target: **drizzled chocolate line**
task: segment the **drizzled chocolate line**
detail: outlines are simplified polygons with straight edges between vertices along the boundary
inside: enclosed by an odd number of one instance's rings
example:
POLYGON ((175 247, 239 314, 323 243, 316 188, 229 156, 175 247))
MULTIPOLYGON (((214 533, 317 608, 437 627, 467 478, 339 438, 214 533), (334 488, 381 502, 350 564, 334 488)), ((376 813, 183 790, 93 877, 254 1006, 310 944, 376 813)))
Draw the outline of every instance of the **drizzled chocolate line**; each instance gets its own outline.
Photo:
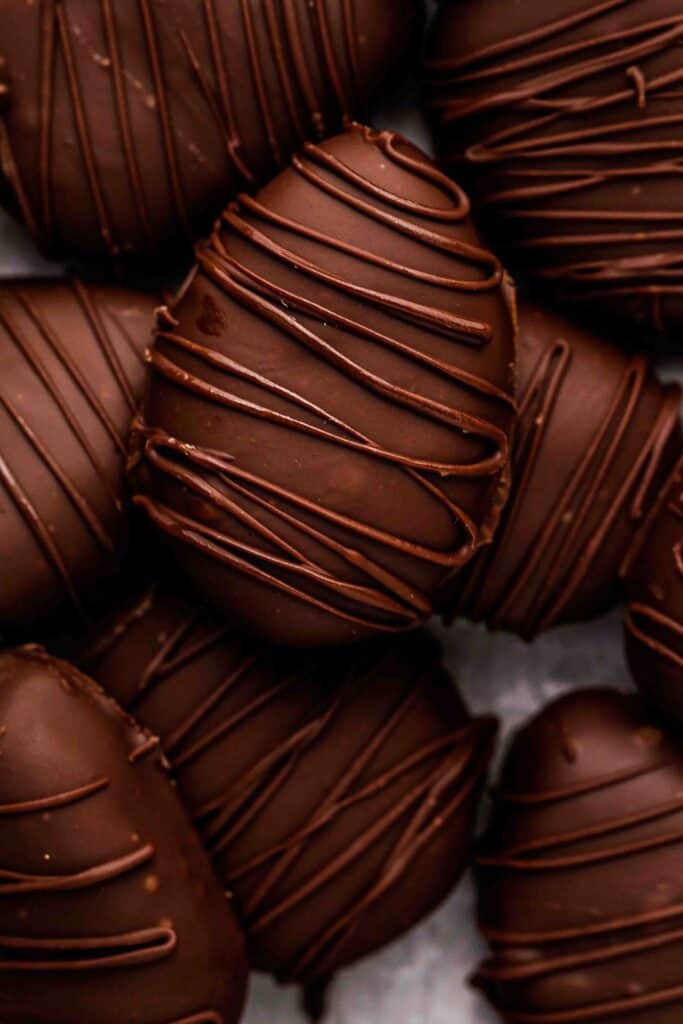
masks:
POLYGON ((429 395, 393 384, 346 354, 311 326, 312 319, 333 326, 348 336, 388 349, 420 368, 426 367, 493 405, 513 405, 512 397, 494 384, 447 361, 433 357, 386 333, 365 325, 361 307, 368 303, 389 317, 446 335, 456 345, 485 349, 493 338, 490 324, 407 299, 396 293, 376 291, 361 284, 364 265, 378 266, 396 276, 417 279, 448 292, 494 293, 502 287, 503 271, 491 253, 441 233, 437 226, 462 222, 469 216, 469 202, 460 189, 435 169, 399 150, 396 135, 349 127, 381 150, 385 159, 436 186, 449 202, 448 207, 424 207, 364 178, 326 150, 309 142, 291 166, 311 187, 367 218, 369 232, 377 221, 421 245, 447 253, 479 273, 469 276, 442 276, 384 258, 274 212, 256 200, 243 195, 229 206, 210 242, 198 250, 198 272, 233 301, 383 399, 472 438, 473 452, 483 447, 483 455, 460 463, 417 458, 379 443, 353 426, 352 409, 344 420, 318 405, 207 345, 181 336, 172 314, 162 310, 157 343, 148 356, 151 371, 184 392, 299 434, 397 466, 461 526, 462 544, 455 550, 438 550, 389 533, 240 468, 229 452, 186 445, 153 424, 136 424, 143 453, 156 474, 172 479, 248 528, 264 545, 248 544, 228 532, 182 514, 146 494, 135 499, 161 530, 226 566, 231 566, 339 619, 389 632, 427 619, 433 609, 430 597, 355 548, 328 535, 327 530, 340 525, 352 539, 369 539, 412 558, 450 570, 458 568, 485 539, 486 526, 475 522, 447 492, 453 479, 493 479, 507 464, 508 440, 504 430, 483 418, 433 400, 429 395), (263 277, 232 253, 230 241, 244 237, 258 251, 301 274, 301 287, 294 292, 263 277), (283 234, 293 247, 299 239, 310 239, 330 251, 347 255, 358 263, 358 275, 339 277, 289 248, 283 234), (306 538, 345 561, 365 577, 361 585, 349 584, 304 554, 306 538), (318 283, 359 303, 357 320, 307 296, 306 282, 318 283), (231 379, 250 382, 264 393, 263 403, 243 399, 231 387, 231 379), (298 531, 302 548, 278 534, 274 521, 298 531), (283 398, 303 414, 277 412, 268 397, 283 398), (191 355, 200 367, 193 373, 174 359, 174 352, 191 355), (213 378, 220 371, 223 383, 215 385, 200 373, 203 363, 213 378), (297 510, 306 514, 307 522, 296 519, 297 510), (239 499, 246 499, 253 512, 246 511, 239 499), (309 316, 305 324, 296 314, 309 316))
MULTIPOLYGON (((123 458, 126 451, 125 434, 112 418, 102 396, 101 382, 90 382, 79 366, 71 344, 62 340, 48 318, 20 285, 11 285, 0 292, 0 331, 4 344, 17 350, 60 415, 91 467, 109 507, 118 515, 121 510, 121 500, 114 490, 104 451, 100 451, 89 437, 56 374, 50 371, 44 356, 46 352, 58 362, 68 385, 74 385, 123 458), (29 321, 29 332, 22 322, 29 321)), ((0 405, 33 450, 37 459, 50 473, 57 489, 78 515, 86 531, 104 553, 114 553, 117 544, 105 515, 94 508, 92 500, 64 468, 48 437, 44 437, 32 423, 30 406, 24 411, 16 404, 13 380, 0 381, 0 405)), ((40 503, 20 480, 9 450, 0 457, 0 480, 9 498, 33 534, 37 547, 73 606, 82 611, 80 597, 67 560, 61 549, 59 536, 54 534, 40 509, 40 503)), ((86 286, 77 280, 69 286, 86 331, 92 336, 92 346, 98 348, 111 375, 111 383, 120 393, 132 411, 135 402, 132 385, 124 371, 113 339, 86 286)))
MULTIPOLYGON (((132 111, 139 100, 131 88, 130 55, 124 46, 131 34, 123 19, 138 23, 152 91, 149 100, 156 112, 162 163, 176 220, 189 242, 194 237, 190 166, 181 151, 187 144, 173 114, 176 103, 165 74, 167 43, 178 44, 187 64, 189 86, 195 88, 225 141, 225 156, 238 181, 255 184, 257 152, 249 153, 265 141, 275 169, 281 167, 289 154, 288 134, 273 108, 270 68, 275 67, 280 87, 287 98, 287 115, 299 143, 312 135, 322 138, 332 130, 327 113, 333 98, 335 121, 359 108, 357 42, 351 0, 340 0, 341 46, 335 40, 327 0, 262 0, 259 4, 238 0, 243 39, 225 39, 219 0, 201 0, 201 16, 193 22, 185 18, 195 32, 163 21, 150 0, 132 0, 119 5, 110 0, 96 0, 106 52, 97 56, 98 67, 111 78, 111 110, 121 156, 121 173, 127 177, 134 214, 146 246, 156 250, 159 242, 143 149, 134 129, 132 111), (254 138, 254 125, 240 128, 235 98, 240 90, 253 90, 265 139, 254 138), (242 82, 230 68, 232 46, 245 47, 251 76, 242 82), (310 35, 314 49, 306 43, 310 35)), ((93 118, 108 115, 93 108, 82 78, 92 55, 78 50, 78 15, 68 0, 40 0, 39 102, 36 162, 39 170, 38 196, 33 196, 13 149, 11 134, 3 115, 3 105, 26 100, 0 84, 0 164, 28 227, 43 245, 51 245, 56 229, 54 190, 60 174, 60 141, 55 134, 55 114, 63 103, 73 116, 82 176, 81 201, 90 203, 104 249, 115 259, 131 245, 118 226, 112 182, 93 141, 93 118)), ((108 153, 106 164, 110 167, 117 154, 108 153)))
POLYGON ((489 579, 496 579, 496 567, 519 548, 518 522, 527 513, 538 483, 537 471, 540 458, 550 458, 544 450, 546 436, 567 395, 567 378, 577 355, 570 340, 557 338, 541 354, 521 401, 512 460, 512 490, 494 542, 480 555, 459 598, 455 613, 486 620, 492 628, 503 628, 520 600, 534 595, 524 616, 523 635, 530 638, 560 622, 589 575, 606 539, 624 511, 635 529, 649 511, 649 501, 663 454, 679 423, 681 395, 677 389, 667 391, 631 466, 621 480, 609 486, 608 475, 630 427, 633 413, 643 399, 650 382, 648 362, 641 355, 625 361, 620 377, 615 380, 613 397, 598 430, 566 481, 559 499, 515 562, 518 568, 495 589, 493 598, 488 600, 482 585, 489 579), (592 516, 595 501, 608 485, 611 492, 609 509, 599 516, 592 516))
MULTIPOLYGON (((177 944, 177 936, 172 926, 168 925, 114 935, 93 937, 52 937, 0 935, 0 971, 42 972, 46 971, 81 972, 138 966, 163 959, 171 955, 177 944)), ((43 875, 0 868, 0 899, 26 895, 37 895, 99 888, 143 867, 155 858, 155 848, 149 844, 143 844, 136 850, 74 873, 43 875)), ((109 779, 102 778, 65 792, 0 806, 0 817, 25 816, 59 812, 79 802, 91 800, 110 786, 109 779)))
MULTIPOLYGON (((268 656, 255 657, 253 648, 236 649, 236 662, 225 679, 217 681, 208 697, 197 703, 162 741, 182 791, 185 771, 196 771, 203 757, 214 755, 218 744, 228 743, 247 719, 256 719, 275 699, 298 690, 306 694, 306 707, 290 734, 225 788, 218 774, 214 779, 216 794, 191 811, 205 843, 229 889, 258 871, 262 874, 258 888, 241 901, 240 912, 252 936, 267 929, 336 878, 401 822, 401 834, 363 893, 289 965, 281 980, 301 981, 322 976, 362 916, 405 876, 415 859, 440 830, 445 829, 479 787, 488 762, 496 729, 493 719, 472 720, 454 731, 419 744, 388 769, 373 772, 373 765, 413 707, 425 683, 424 673, 418 670, 398 692, 392 708, 307 820, 280 844, 262 850, 242 863, 226 863, 225 854, 263 808, 277 799, 305 752, 332 728, 340 711, 374 685, 373 679, 392 672, 392 652, 357 654, 345 669, 341 687, 309 686, 317 671, 324 674, 326 662, 313 654, 304 655, 293 672, 280 671, 274 684, 242 702, 236 710, 215 719, 224 698, 248 682, 248 674, 259 669, 268 656), (397 798, 391 808, 375 819, 320 871, 280 897, 275 895, 278 885, 306 853, 307 846, 327 825, 422 765, 425 775, 397 798)), ((142 720, 146 720, 144 700, 179 668, 201 657, 217 638, 214 625, 187 611, 162 647, 140 671, 133 701, 142 720)), ((154 612, 158 592, 152 587, 129 610, 122 613, 79 662, 94 665, 133 628, 154 612)))
POLYGON ((628 208, 601 208, 600 190, 614 182, 633 181, 635 187, 657 189, 657 179, 683 173, 680 135, 683 113, 666 107, 680 98, 683 74, 675 55, 683 39, 683 15, 677 12, 616 30, 601 31, 600 20, 633 0, 607 0, 476 52, 462 59, 428 61, 426 68, 428 102, 443 131, 445 160, 455 165, 465 162, 474 176, 491 174, 496 184, 482 189, 482 204, 499 224, 525 222, 529 230, 509 243, 500 237, 500 246, 532 254, 534 274, 571 289, 572 300, 591 301, 637 296, 652 303, 652 321, 662 330, 661 299, 683 294, 683 259, 675 243, 683 240, 683 214, 674 209, 639 210, 636 198, 628 208), (599 78, 609 72, 623 72, 623 87, 602 93, 599 78), (462 139, 475 123, 477 142, 462 152, 462 139), (675 70, 657 71, 664 54, 670 55, 675 70), (543 253, 567 252, 567 257, 543 264, 543 253), (579 40, 569 38, 580 27, 586 35, 579 40), (591 250, 583 260, 571 250, 591 250), (494 123, 501 116, 509 122, 503 127, 494 123), (629 250, 644 249, 648 251, 629 255, 629 250))

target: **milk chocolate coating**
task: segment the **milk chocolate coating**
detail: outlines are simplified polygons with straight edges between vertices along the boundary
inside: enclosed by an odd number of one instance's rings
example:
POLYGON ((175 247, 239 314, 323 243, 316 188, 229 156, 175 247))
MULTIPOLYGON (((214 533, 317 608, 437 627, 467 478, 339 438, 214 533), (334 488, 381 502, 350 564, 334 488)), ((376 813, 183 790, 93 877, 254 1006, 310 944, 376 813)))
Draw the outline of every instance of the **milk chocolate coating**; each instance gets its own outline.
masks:
POLYGON ((679 0, 550 0, 546 3, 512 3, 507 0, 462 0, 443 3, 434 27, 426 73, 426 97, 435 122, 444 166, 476 194, 491 244, 513 271, 534 275, 568 305, 612 322, 624 336, 640 345, 642 335, 666 333, 675 345, 683 322, 683 181, 681 177, 683 98, 680 48, 683 37, 683 15, 679 0))
POLYGON ((683 723, 683 458, 675 467, 644 530, 641 543, 637 544, 626 568, 626 576, 629 599, 625 622, 627 655, 635 678, 643 693, 654 701, 679 723, 683 723))
POLYGON ((471 719, 441 666, 434 639, 418 632, 372 646, 306 654, 265 649, 173 592, 153 588, 112 616, 80 659, 97 679, 143 722, 158 731, 183 796, 246 930, 251 965, 287 981, 309 981, 326 976, 396 938, 431 910, 451 891, 468 860, 477 801, 496 732, 493 719, 471 719))
POLYGON ((651 720, 636 697, 605 690, 578 691, 548 707, 517 736, 503 769, 491 825, 479 857, 479 920, 492 951, 476 979, 507 1024, 680 1024, 683 1004, 683 749, 651 720))
POLYGON ((622 593, 620 580, 625 558, 657 500, 661 487, 683 451, 679 387, 661 385, 643 356, 630 357, 561 316, 526 299, 520 301, 519 392, 519 420, 513 446, 512 491, 493 544, 483 551, 464 580, 457 602, 457 613, 530 639, 547 628, 570 621, 587 619, 607 609, 622 593))
POLYGON ((34 646, 0 654, 0 818, 2 822, 0 892, 0 1019, 7 1024, 121 1024, 236 1024, 243 1005, 247 972, 243 937, 167 776, 158 741, 128 718, 89 680, 34 646))
POLYGON ((182 0, 5 0, 0 5, 0 82, 0 170, 13 194, 13 204, 42 246, 52 252, 118 259, 150 251, 166 259, 207 230, 230 196, 272 178, 304 140, 319 138, 338 130, 344 115, 359 115, 368 96, 381 92, 389 76, 418 40, 423 17, 422 0, 182 0))
POLYGON ((139 504, 170 542, 186 575, 219 610, 238 616, 254 631, 283 644, 310 646, 347 642, 372 632, 408 629, 431 615, 437 590, 491 536, 507 491, 508 436, 513 420, 514 327, 511 312, 512 297, 498 260, 480 246, 469 219, 469 200, 418 150, 400 136, 351 125, 345 133, 319 146, 309 144, 288 169, 254 199, 243 195, 226 210, 211 240, 198 248, 198 267, 161 325, 150 359, 150 382, 137 435, 139 504))
POLYGON ((141 395, 144 378, 143 352, 151 337, 155 297, 140 292, 106 287, 89 287, 76 280, 52 283, 0 282, 0 565, 0 632, 23 628, 68 603, 82 612, 85 595, 117 569, 125 539, 124 468, 127 436, 133 412, 141 395))

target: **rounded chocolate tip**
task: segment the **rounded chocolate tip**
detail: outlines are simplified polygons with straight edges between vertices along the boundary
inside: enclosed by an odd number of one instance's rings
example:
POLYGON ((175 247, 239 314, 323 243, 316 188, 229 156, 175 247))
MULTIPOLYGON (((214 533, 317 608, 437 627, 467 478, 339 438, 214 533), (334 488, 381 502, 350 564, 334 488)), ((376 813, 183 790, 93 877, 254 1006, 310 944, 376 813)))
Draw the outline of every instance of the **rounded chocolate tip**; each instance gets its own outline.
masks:
POLYGON ((683 751, 677 739, 666 733, 658 720, 651 718, 641 698, 607 690, 584 690, 571 694, 548 707, 517 735, 502 771, 491 820, 478 859, 479 922, 492 951, 475 978, 505 1022, 536 1021, 641 1021, 645 1024, 676 1024, 683 1011, 680 916, 683 899, 683 751))
POLYGON ((74 1020, 114 1024, 133 1019, 143 1024, 187 1020, 237 1024, 244 1001, 247 971, 243 937, 170 782, 158 740, 133 722, 92 682, 67 663, 51 657, 38 647, 0 653, 0 817, 2 821, 2 884, 0 888, 0 1018, 8 1024, 66 1024, 74 1020))

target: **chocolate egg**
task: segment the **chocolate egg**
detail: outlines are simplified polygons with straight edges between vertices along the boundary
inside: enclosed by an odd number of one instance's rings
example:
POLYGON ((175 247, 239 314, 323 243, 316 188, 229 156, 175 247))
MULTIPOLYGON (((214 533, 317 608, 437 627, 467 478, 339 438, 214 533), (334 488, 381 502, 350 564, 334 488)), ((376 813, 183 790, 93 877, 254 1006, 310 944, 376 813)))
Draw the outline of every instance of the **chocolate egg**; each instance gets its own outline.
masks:
POLYGON ((351 125, 344 134, 319 145, 309 144, 286 171, 254 198, 243 195, 226 210, 211 240, 198 248, 198 265, 170 310, 163 315, 150 359, 150 382, 136 435, 138 503, 170 545, 177 561, 198 590, 222 612, 235 615, 254 632, 285 645, 322 646, 412 627, 431 616, 441 587, 491 537, 508 490, 509 433, 513 424, 514 313, 512 296, 499 262, 481 245, 469 219, 469 200, 427 157, 400 136, 351 125))
POLYGON ((343 115, 360 114, 368 97, 382 91, 390 74, 417 42, 423 18, 422 0, 163 0, 43 0, 39 3, 5 0, 0 5, 0 180, 0 195, 9 189, 13 205, 43 247, 53 252, 108 258, 120 262, 133 255, 154 254, 162 260, 190 250, 190 243, 207 229, 229 197, 244 187, 253 187, 273 176, 304 140, 322 137, 340 128, 343 115))
POLYGON ((564 303, 614 325, 622 336, 640 345, 642 335, 665 333, 675 345, 683 322, 683 185, 680 174, 682 102, 680 46, 683 38, 683 15, 678 0, 550 0, 546 3, 511 3, 507 0, 466 0, 442 3, 434 27, 425 77, 427 102, 433 116, 445 167, 473 190, 491 244, 513 271, 534 276, 564 303))
POLYGON ((159 732, 181 793, 246 930, 251 964, 286 981, 308 982, 328 975, 401 935, 449 894, 468 861, 476 809, 495 734, 494 720, 471 718, 441 666, 435 641, 423 632, 335 652, 300 653, 266 649, 175 592, 153 587, 115 612, 77 659, 144 724, 159 732))
POLYGON ((517 735, 502 772, 490 828, 479 857, 479 917, 482 930, 491 947, 491 954, 476 978, 505 1022, 532 1024, 678 1024, 683 1010, 683 752, 678 739, 666 735, 635 697, 604 689, 575 692, 548 707, 517 735))
POLYGON ((243 939, 224 896, 168 778, 158 741, 128 718, 97 687, 68 664, 49 657, 36 647, 0 654, 0 816, 2 831, 0 882, 0 1019, 10 1024, 72 1024, 76 1021, 103 1024, 237 1024, 243 1004, 247 971, 243 939))
POLYGON ((127 521, 124 474, 128 428, 144 384, 144 350, 149 341, 156 298, 141 292, 72 282, 0 282, 0 516, 3 524, 0 533, 0 632, 19 630, 68 605, 81 612, 89 594, 117 571, 125 542, 127 521))

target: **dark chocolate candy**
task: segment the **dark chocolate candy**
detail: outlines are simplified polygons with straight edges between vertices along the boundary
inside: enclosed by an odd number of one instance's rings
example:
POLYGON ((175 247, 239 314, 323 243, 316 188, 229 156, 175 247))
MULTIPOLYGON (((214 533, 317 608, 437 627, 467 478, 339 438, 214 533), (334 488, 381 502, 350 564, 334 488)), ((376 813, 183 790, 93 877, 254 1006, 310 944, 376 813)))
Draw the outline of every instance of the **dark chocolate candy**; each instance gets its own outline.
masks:
POLYGON ((481 928, 491 947, 491 956, 480 969, 477 980, 507 1023, 523 1024, 679 1024, 683 1013, 683 750, 678 740, 664 734, 646 713, 637 697, 606 690, 577 691, 550 706, 517 736, 502 772, 491 824, 479 860, 479 915, 481 928))
POLYGON ((238 1021, 244 999, 247 970, 243 938, 230 908, 168 779, 158 741, 128 718, 89 680, 36 647, 0 654, 0 825, 0 1018, 4 1024, 230 1024, 238 1021))
POLYGON ((88 287, 77 281, 48 283, 0 282, 0 566, 0 631, 22 629, 68 602, 81 610, 84 596, 118 568, 125 538, 124 469, 127 433, 144 381, 143 352, 150 339, 155 297, 140 292, 106 287, 88 287))
POLYGON ((520 302, 519 392, 520 417, 513 449, 513 488, 492 546, 484 550, 464 579, 457 603, 457 613, 532 638, 542 630, 568 621, 586 619, 602 612, 621 595, 620 572, 638 531, 656 503, 662 485, 683 450, 680 420, 680 388, 659 384, 644 356, 630 357, 570 321, 525 299, 520 302))
POLYGON ((271 178, 305 139, 322 137, 340 128, 343 114, 360 114, 367 97, 381 91, 391 71, 416 44, 423 17, 421 0, 182 0, 2 0, 0 7, 0 77, 5 83, 5 96, 0 95, 0 170, 13 192, 15 206, 40 243, 51 251, 118 258, 150 250, 165 259, 205 232, 231 194, 271 178))
POLYGON ((683 322, 683 179, 681 175, 683 103, 683 69, 680 56, 683 22, 680 0, 553 0, 515 4, 507 0, 463 0, 443 3, 435 24, 426 75, 427 101, 435 120, 444 165, 476 193, 491 243, 513 270, 534 275, 566 303, 619 323, 620 331, 640 345, 642 333, 667 332, 675 345, 683 322))
POLYGON ((476 807, 496 731, 493 719, 471 719, 441 666, 435 641, 425 633, 413 633, 366 647, 318 653, 269 651, 174 593, 153 588, 112 616, 80 659, 100 682, 143 722, 158 731, 185 801, 245 926, 251 964, 286 981, 308 981, 323 977, 396 938, 432 909, 451 891, 468 860, 476 807))
POLYGON ((138 432, 140 505, 168 539, 184 572, 218 609, 240 617, 251 629, 281 643, 309 646, 346 642, 372 632, 404 630, 430 617, 438 587, 490 538, 508 489, 507 463, 513 408, 514 334, 511 293, 497 259, 481 247, 469 217, 469 200, 419 150, 397 135, 350 125, 344 134, 319 146, 309 144, 288 169, 254 199, 244 196, 229 206, 210 241, 198 248, 199 263, 170 312, 163 314, 150 362, 150 383, 138 432))
POLYGON ((662 491, 660 500, 642 533, 641 541, 636 546, 626 568, 626 578, 629 600, 626 616, 626 647, 630 665, 637 683, 645 694, 653 700, 679 723, 683 725, 683 459, 675 468, 662 491))

